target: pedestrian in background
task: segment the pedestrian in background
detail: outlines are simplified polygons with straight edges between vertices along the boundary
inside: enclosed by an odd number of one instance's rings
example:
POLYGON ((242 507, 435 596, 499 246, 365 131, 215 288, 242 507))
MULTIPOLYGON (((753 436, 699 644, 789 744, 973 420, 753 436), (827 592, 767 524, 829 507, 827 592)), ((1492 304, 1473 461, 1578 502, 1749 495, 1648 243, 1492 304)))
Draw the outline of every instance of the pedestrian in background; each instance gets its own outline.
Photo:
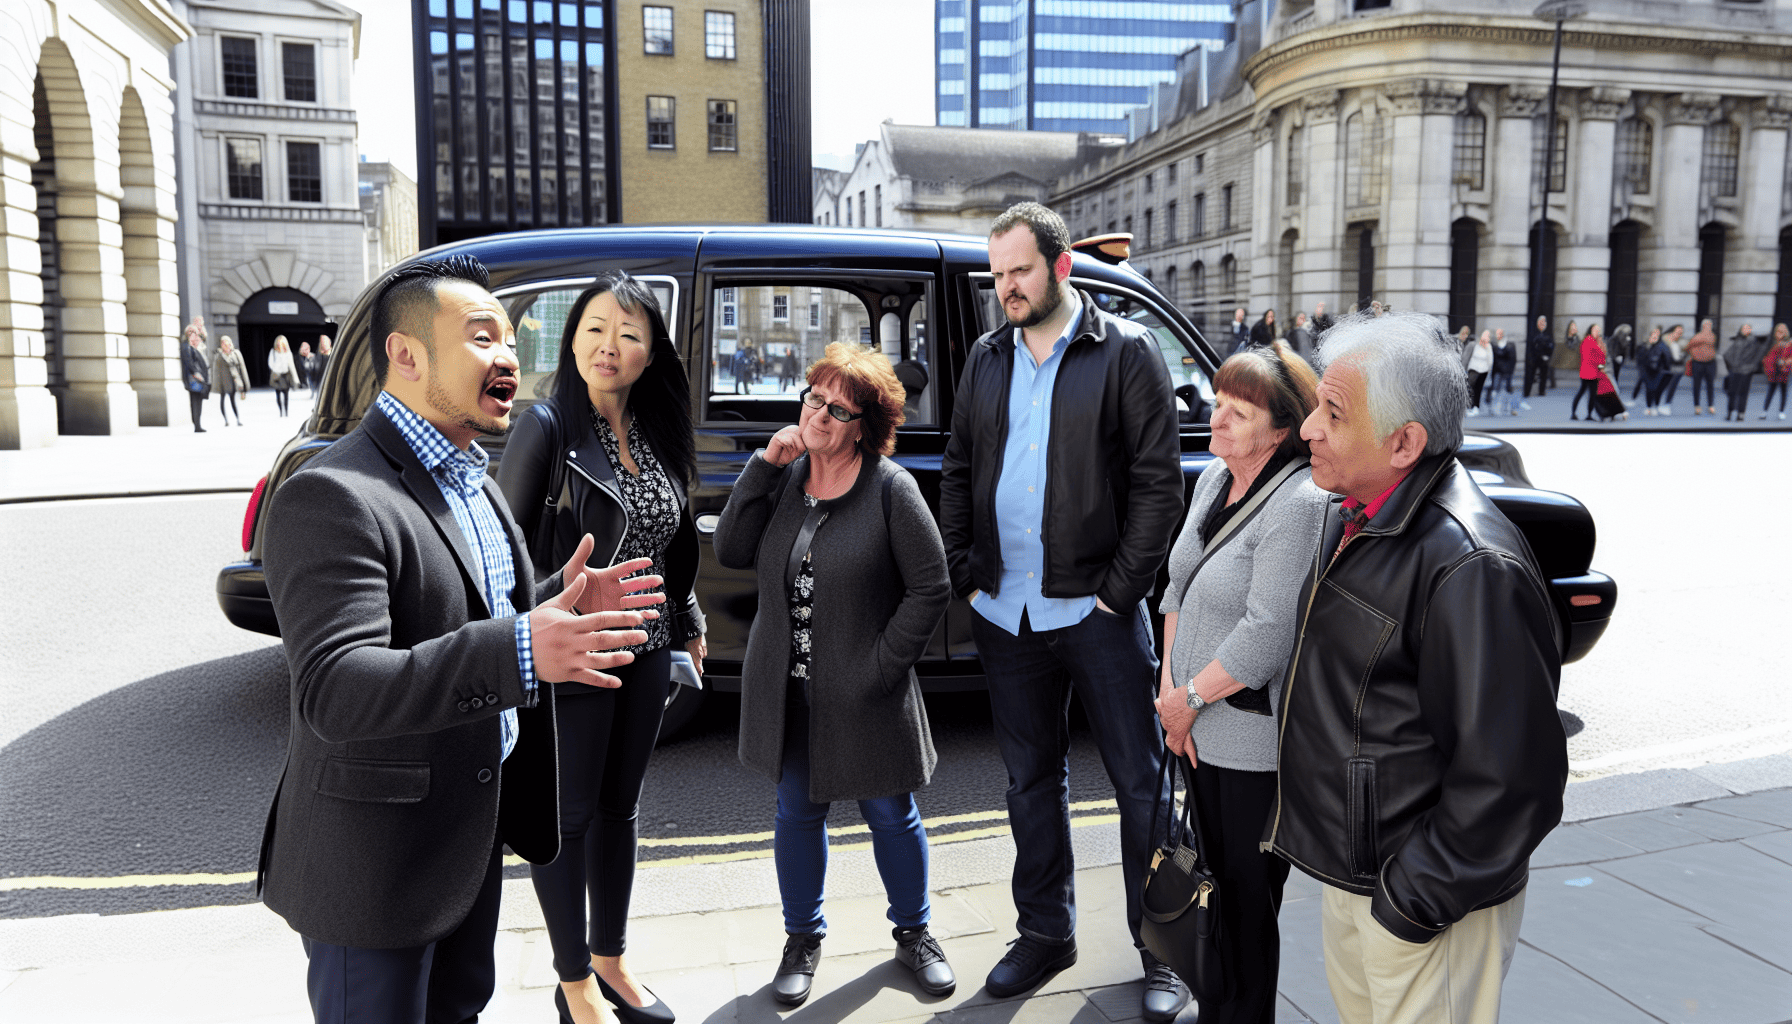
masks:
POLYGON ((1243 350, 1249 346, 1251 326, 1247 321, 1247 315, 1245 307, 1239 307, 1235 309, 1233 321, 1230 325, 1231 341, 1228 356, 1243 350))
POLYGON ((1548 366, 1548 384, 1553 388, 1558 386, 1557 370, 1573 370, 1578 372, 1580 366, 1579 349, 1582 338, 1576 320, 1569 320, 1562 342, 1556 346, 1548 366))
POLYGON ((1606 343, 1608 362, 1611 368, 1610 375, 1614 387, 1621 386, 1621 372, 1623 367, 1631 361, 1635 345, 1631 325, 1621 324, 1615 328, 1606 343))
POLYGON ((1556 710, 1562 652, 1557 615, 1526 538, 1489 499, 1458 460, 1465 403, 1455 351, 1438 344, 1435 318, 1415 313, 1344 322, 1323 343, 1319 406, 1300 431, 1312 448, 1313 484, 1336 495, 1322 533, 1311 538, 1299 597, 1301 649, 1290 662, 1278 717, 1279 787, 1265 845, 1320 882, 1324 963, 1342 1024, 1451 1021, 1455 1024, 1496 1024, 1502 983, 1518 942, 1531 854, 1561 819, 1568 764, 1565 733, 1556 710))
POLYGON ((183 340, 195 335, 199 338, 201 344, 209 349, 209 336, 202 316, 196 315, 191 318, 190 322, 183 330, 183 340))
POLYGON ((1662 328, 1655 326, 1638 353, 1639 386, 1644 388, 1646 408, 1645 416, 1657 416, 1662 414, 1658 404, 1671 367, 1671 351, 1662 337, 1662 328))
POLYGON ((1605 378, 1607 353, 1603 343, 1601 324, 1592 324, 1585 338, 1580 340, 1576 347, 1579 360, 1579 386, 1571 404, 1571 420, 1578 420, 1577 410, 1583 394, 1587 399, 1588 419, 1595 419, 1594 396, 1599 393, 1601 381, 1605 378))
POLYGON ((794 345, 787 345, 780 360, 779 371, 779 392, 784 393, 799 380, 799 372, 798 355, 794 345))
POLYGON ((1775 326, 1772 346, 1764 357, 1762 367, 1768 385, 1760 419, 1768 419, 1769 408, 1776 388, 1780 397, 1779 420, 1786 420, 1787 389, 1788 380, 1792 375, 1792 338, 1785 323, 1780 323, 1775 326))
POLYGON ((1555 349, 1555 343, 1548 329, 1548 318, 1540 315, 1535 321, 1535 330, 1527 337, 1525 357, 1526 369, 1520 408, 1530 409, 1528 401, 1534 384, 1539 397, 1546 395, 1549 383, 1548 367, 1555 349))
POLYGON ((314 400, 316 392, 315 360, 308 342, 302 342, 295 357, 295 363, 302 385, 309 389, 314 400))
POLYGON ((236 349, 230 336, 224 335, 220 337, 218 352, 212 362, 212 380, 220 398, 220 419, 227 427, 230 415, 234 414, 238 426, 242 426, 237 400, 238 393, 246 395, 249 385, 244 359, 236 349))
POLYGON ((599 1001, 608 1000, 623 1024, 672 1024, 676 1014, 636 977, 624 959, 627 920, 636 868, 638 802, 672 683, 672 651, 686 650, 700 675, 706 653, 703 616, 693 591, 701 556, 688 494, 696 463, 688 379, 652 290, 625 274, 607 274, 575 298, 563 330, 551 397, 523 412, 508 440, 497 479, 511 511, 529 539, 536 572, 544 578, 571 556, 586 535, 614 562, 649 559, 645 573, 665 580, 663 615, 643 624, 646 642, 624 648, 634 660, 612 671, 622 686, 600 690, 574 682, 555 686, 561 851, 553 863, 532 866, 530 874, 547 928, 560 984, 555 1000, 580 1024, 599 1019, 599 1001), (551 532, 540 529, 552 509, 551 532))
POLYGON ((759 612, 751 627, 741 679, 739 759, 778 784, 774 850, 787 940, 772 986, 776 1001, 791 1007, 807 1000, 826 929, 822 906, 828 851, 827 818, 831 801, 855 799, 871 831, 874 855, 889 903, 897 961, 914 973, 921 990, 938 997, 955 991, 956 979, 929 927, 928 842, 913 792, 928 783, 937 759, 914 667, 945 614, 951 598, 945 553, 933 515, 911 475, 891 460, 906 394, 885 355, 851 342, 835 342, 808 372, 799 424, 781 428, 741 471, 713 537, 716 559, 727 568, 757 570, 759 612))
POLYGON ((315 377, 313 388, 313 398, 320 387, 332 358, 332 339, 326 335, 319 335, 314 357, 316 362, 315 377))
POLYGON ((1276 326, 1275 313, 1273 309, 1266 309, 1262 317, 1252 328, 1250 338, 1252 347, 1268 348, 1276 338, 1277 331, 1276 326))
POLYGON ((191 419, 195 432, 205 432, 201 420, 204 403, 210 392, 210 362, 205 348, 203 335, 189 330, 185 336, 186 344, 181 350, 183 381, 189 396, 191 419))
POLYGON ((278 411, 281 417, 287 416, 289 411, 289 395, 291 390, 301 385, 301 369, 284 335, 278 335, 268 356, 268 366, 270 373, 270 382, 275 392, 278 411))
POLYGON ((1032 989, 1077 959, 1074 886, 1070 841, 1067 713, 1074 688, 1116 793, 1127 923, 1146 975, 1141 1011, 1148 1022, 1169 1022, 1188 1003, 1188 992, 1172 970, 1144 949, 1139 939, 1140 895, 1154 840, 1150 824, 1166 803, 1160 777, 1163 748, 1152 699, 1158 667, 1144 599, 1153 589, 1184 503, 1174 396, 1162 355, 1144 326, 1106 313, 1088 293, 1070 287, 1069 233, 1059 215, 1035 202, 1012 205, 992 226, 989 246, 992 274, 1007 322, 974 342, 960 376, 940 484, 940 521, 955 593, 971 600, 971 629, 986 675, 995 731, 1009 781, 1007 803, 1016 856, 1012 885, 1019 937, 985 980, 990 995, 1003 999, 1032 989))
POLYGON ((1455 336, 1455 340, 1461 353, 1465 365, 1471 353, 1474 339, 1472 329, 1468 324, 1460 326, 1455 336))
POLYGON ((1701 321, 1699 329, 1688 342, 1686 374, 1691 378, 1694 404, 1694 415, 1700 415, 1699 397, 1702 386, 1706 397, 1706 410, 1709 415, 1715 416, 1715 384, 1717 376, 1717 340, 1711 319, 1701 321))
POLYGON ((1725 387, 1728 402, 1725 421, 1741 422, 1745 420, 1753 375, 1760 371, 1770 343, 1767 339, 1754 337, 1751 324, 1744 324, 1722 353, 1726 368, 1725 387))
POLYGON ((1489 410, 1492 415, 1517 414, 1513 399, 1513 377, 1517 362, 1517 346, 1506 339, 1503 329, 1495 329, 1492 346, 1493 352, 1492 370, 1483 396, 1492 395, 1495 405, 1489 410))
POLYGON ((1322 301, 1316 304, 1312 320, 1315 337, 1321 335, 1332 326, 1334 319, 1325 313, 1326 303, 1322 301))
POLYGON ((1284 672, 1294 645, 1300 587, 1327 510, 1327 496, 1312 485, 1307 445, 1299 436, 1300 425, 1316 406, 1314 370, 1284 344, 1228 358, 1215 375, 1211 451, 1216 456, 1198 480, 1184 525, 1170 555, 1168 582, 1160 606, 1164 619, 1157 707, 1169 750, 1192 765, 1191 799, 1208 865, 1226 888, 1219 909, 1223 959, 1234 981, 1231 999, 1199 1007, 1201 1024, 1274 1024, 1280 947, 1277 919, 1290 864, 1259 846, 1276 793, 1276 726, 1284 672))
POLYGON ((1684 333, 1684 325, 1676 324, 1671 326, 1663 338, 1667 346, 1669 358, 1667 369, 1668 376, 1664 385, 1665 390, 1658 405, 1659 415, 1672 416, 1672 405, 1681 381, 1691 372, 1684 367, 1686 360, 1686 350, 1683 343, 1684 333))
POLYGON ((1492 335, 1490 330, 1484 330, 1463 355, 1466 373, 1466 382, 1470 405, 1467 414, 1470 418, 1480 416, 1483 389, 1493 365, 1492 335))
POLYGON ((1287 333, 1286 340, 1291 350, 1303 357, 1314 350, 1314 334, 1306 314, 1302 312, 1295 312, 1293 320, 1293 325, 1287 333))

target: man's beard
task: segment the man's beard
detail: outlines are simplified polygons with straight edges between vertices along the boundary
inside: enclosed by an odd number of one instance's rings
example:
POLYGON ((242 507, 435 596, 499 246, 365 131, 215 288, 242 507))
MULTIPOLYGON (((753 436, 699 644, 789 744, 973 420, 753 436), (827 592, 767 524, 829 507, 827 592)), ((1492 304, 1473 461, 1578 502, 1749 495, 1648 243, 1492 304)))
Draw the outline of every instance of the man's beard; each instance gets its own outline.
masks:
POLYGON ((467 428, 488 436, 504 436, 510 431, 510 425, 486 416, 476 408, 469 410, 459 408, 441 384, 433 365, 427 378, 426 399, 431 408, 443 417, 459 426, 467 428))
POLYGON ((1035 303, 1029 299, 1029 313, 1020 320, 1016 320, 1004 313, 1011 325, 1023 329, 1030 328, 1046 321, 1059 309, 1064 300, 1060 282, 1054 278, 1050 286, 1039 302, 1035 303))

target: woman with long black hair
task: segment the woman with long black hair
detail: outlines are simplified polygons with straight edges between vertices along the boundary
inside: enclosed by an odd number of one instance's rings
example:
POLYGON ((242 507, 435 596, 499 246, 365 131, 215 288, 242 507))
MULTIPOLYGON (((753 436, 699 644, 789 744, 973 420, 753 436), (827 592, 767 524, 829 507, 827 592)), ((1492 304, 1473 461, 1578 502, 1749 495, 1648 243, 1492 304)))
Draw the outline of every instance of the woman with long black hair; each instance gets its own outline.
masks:
POLYGON ((649 640, 633 649, 633 663, 611 671, 622 683, 612 690, 565 683, 556 686, 562 846, 557 860, 531 869, 561 980, 555 999, 562 1020, 584 1024, 608 1019, 600 1000, 611 1002, 623 1024, 671 1024, 675 1014, 633 975, 623 956, 636 853, 638 799, 669 692, 672 649, 685 648, 702 671, 704 621, 692 591, 700 555, 687 491, 696 466, 687 377, 653 292, 626 274, 612 273, 578 296, 570 308, 550 398, 524 411, 506 446, 497 479, 514 515, 529 537, 537 573, 550 573, 572 555, 585 533, 595 537, 594 560, 652 559, 648 573, 664 577, 666 601, 659 617, 644 624, 649 640))

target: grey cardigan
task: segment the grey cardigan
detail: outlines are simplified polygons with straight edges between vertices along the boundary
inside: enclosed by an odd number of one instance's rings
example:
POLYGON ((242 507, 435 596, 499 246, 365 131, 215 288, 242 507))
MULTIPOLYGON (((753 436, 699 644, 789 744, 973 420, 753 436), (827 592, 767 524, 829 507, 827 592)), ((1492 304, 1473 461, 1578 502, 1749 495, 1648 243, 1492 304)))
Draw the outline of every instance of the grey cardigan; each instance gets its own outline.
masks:
MULTIPOLYGON (((811 542, 814 575, 810 699, 810 798, 817 803, 911 793, 928 783, 937 759, 914 668, 950 604, 950 587, 943 544, 934 519, 911 475, 886 457, 866 458, 854 485, 841 497, 822 503, 829 513, 811 542), (884 478, 891 478, 887 530, 883 502, 884 478)), ((808 510, 801 496, 810 466, 806 455, 790 463, 788 474, 757 453, 738 478, 714 535, 715 556, 724 567, 758 570, 759 603, 742 669, 739 756, 742 763, 776 780, 781 777, 791 633, 785 573, 790 551, 808 510)))
MULTIPOLYGON (((1163 613, 1180 612, 1169 660, 1174 684, 1183 687, 1215 658, 1231 677, 1251 688, 1270 687, 1270 708, 1279 708, 1282 677, 1297 631, 1299 595, 1326 512, 1328 497, 1311 483, 1311 469, 1302 467, 1280 485, 1247 522, 1239 524, 1190 582, 1202 554, 1201 526, 1216 502, 1225 502, 1231 478, 1224 464, 1216 460, 1199 477, 1183 530, 1170 553, 1168 586, 1160 608, 1163 613)), ((1199 761, 1237 770, 1273 771, 1277 768, 1275 716, 1240 710, 1222 699, 1201 710, 1191 731, 1199 761)))

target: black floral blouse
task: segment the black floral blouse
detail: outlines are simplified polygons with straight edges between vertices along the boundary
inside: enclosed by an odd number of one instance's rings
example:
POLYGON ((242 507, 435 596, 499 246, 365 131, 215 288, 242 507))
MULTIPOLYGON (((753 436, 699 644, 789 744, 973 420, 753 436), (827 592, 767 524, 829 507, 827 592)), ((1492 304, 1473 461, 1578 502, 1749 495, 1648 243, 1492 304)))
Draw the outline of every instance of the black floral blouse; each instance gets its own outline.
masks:
MULTIPOLYGON (((809 553, 805 555, 789 595, 792 638, 790 673, 790 684, 787 688, 787 700, 796 703, 807 702, 811 662, 811 627, 814 578, 813 564, 809 553)), ((814 495, 803 494, 805 503, 811 509, 820 503, 814 495)))
MULTIPOLYGON (((638 476, 629 472, 622 462, 618 440, 607 420, 593 409, 592 414, 598 436, 605 450, 628 513, 628 527, 616 560, 623 561, 644 557, 654 560, 647 573, 664 576, 663 562, 665 553, 677 531, 681 515, 676 492, 649 445, 641 434, 638 419, 631 419, 627 439, 629 452, 640 471, 638 476)), ((660 605, 660 617, 643 623, 648 639, 644 644, 618 649, 643 654, 671 645, 671 610, 660 605)))

